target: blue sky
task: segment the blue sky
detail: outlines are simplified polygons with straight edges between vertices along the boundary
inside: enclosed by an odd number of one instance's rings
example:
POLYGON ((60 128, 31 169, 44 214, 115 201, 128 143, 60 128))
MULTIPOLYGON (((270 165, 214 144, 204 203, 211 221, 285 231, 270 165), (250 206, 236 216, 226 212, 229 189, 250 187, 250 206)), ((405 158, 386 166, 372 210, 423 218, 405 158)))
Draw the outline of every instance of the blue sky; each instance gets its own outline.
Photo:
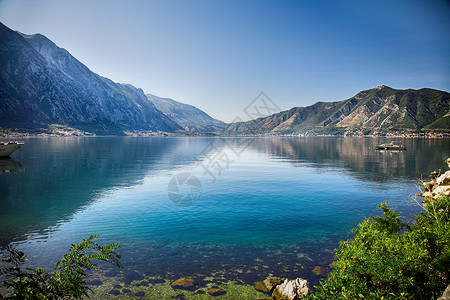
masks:
POLYGON ((372 88, 382 84, 401 89, 427 87, 450 91, 450 1, 441 0, 313 1, 154 1, 143 0, 117 1, 90 0, 72 1, 42 0, 0 0, 0 21, 9 27, 27 34, 42 33, 69 52, 95 72, 118 82, 129 83, 149 93, 197 106, 218 119, 230 121, 239 116, 244 118, 243 109, 263 90, 282 110, 297 106, 307 106, 319 101, 335 101, 349 98, 361 90, 372 88))

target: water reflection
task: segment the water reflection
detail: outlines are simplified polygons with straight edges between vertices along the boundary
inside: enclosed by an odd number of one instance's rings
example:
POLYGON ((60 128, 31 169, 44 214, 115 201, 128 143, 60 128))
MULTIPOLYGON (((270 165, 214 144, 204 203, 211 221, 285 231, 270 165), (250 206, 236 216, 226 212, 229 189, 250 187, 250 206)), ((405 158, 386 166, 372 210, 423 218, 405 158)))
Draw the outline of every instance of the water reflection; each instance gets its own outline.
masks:
MULTIPOLYGON (((175 138, 52 138, 44 139, 40 138, 28 139, 24 147, 31 157, 25 161, 27 172, 18 172, 0 177, 0 245, 5 245, 14 240, 22 239, 26 233, 40 231, 66 220, 76 212, 92 203, 101 194, 119 188, 137 184, 147 175, 156 175, 160 171, 191 163, 196 160, 198 153, 204 149, 207 141, 203 139, 175 138)), ((7 170, 15 170, 23 168, 20 164, 11 159, 0 161, 0 168, 7 170)))
POLYGON ((0 161, 0 173, 9 173, 24 170, 24 167, 19 163, 21 162, 16 162, 16 161, 10 158, 1 158, 0 161))
POLYGON ((106 243, 120 241, 124 248, 124 264, 132 270, 165 278, 191 276, 195 273, 221 272, 226 270, 230 280, 241 277, 244 282, 252 282, 271 273, 284 277, 301 276, 309 279, 314 264, 331 259, 334 247, 363 217, 372 214, 378 204, 387 199, 399 199, 399 206, 404 205, 418 174, 425 174, 442 166, 450 148, 448 140, 407 140, 403 142, 408 150, 402 152, 376 151, 374 145, 386 141, 377 139, 335 138, 137 138, 111 137, 107 138, 67 138, 29 139, 26 144, 30 158, 23 162, 27 171, 0 175, 0 246, 15 241, 39 264, 50 265, 67 250, 67 245, 93 233, 100 234, 106 243), (173 177, 177 178, 176 193, 180 193, 178 175, 185 172, 196 175, 201 182, 202 191, 201 198, 192 206, 175 205, 168 197, 167 187, 173 177), (220 157, 227 167, 215 181, 205 173, 201 163, 210 164, 220 157), (250 267, 254 268, 250 273, 230 272, 250 267), (223 153, 229 155, 230 160, 223 160, 223 153))
POLYGON ((275 157, 286 159, 291 163, 300 165, 307 164, 320 169, 333 167, 348 170, 351 174, 361 180, 379 182, 387 182, 404 178, 418 178, 423 174, 428 175, 431 171, 442 168, 444 160, 450 155, 450 141, 446 139, 429 140, 425 139, 406 139, 402 142, 408 150, 404 151, 385 151, 375 150, 375 145, 386 140, 379 138, 358 138, 324 137, 302 138, 283 138, 275 137, 254 139, 249 145, 256 151, 263 151, 275 157))
MULTIPOLYGON (((158 177, 162 174, 191 165, 195 165, 211 156, 211 149, 227 150, 237 156, 241 156, 247 150, 267 155, 276 160, 298 167, 308 166, 322 173, 333 167, 361 181, 383 183, 395 182, 404 179, 416 179, 422 174, 426 174, 443 166, 443 161, 449 156, 450 140, 405 139, 403 143, 409 150, 400 152, 384 151, 375 151, 375 145, 387 141, 382 139, 321 137, 311 138, 288 138, 280 137, 258 138, 143 138, 103 137, 105 138, 64 138, 28 139, 24 147, 31 157, 25 161, 26 172, 12 172, 25 169, 22 165, 12 159, 0 160, 0 171, 13 173, 0 176, 0 245, 4 245, 14 240, 22 240, 27 233, 41 231, 68 220, 77 212, 90 205, 103 194, 115 190, 139 184, 146 178, 158 177)), ((239 167, 230 164, 229 168, 239 167)))

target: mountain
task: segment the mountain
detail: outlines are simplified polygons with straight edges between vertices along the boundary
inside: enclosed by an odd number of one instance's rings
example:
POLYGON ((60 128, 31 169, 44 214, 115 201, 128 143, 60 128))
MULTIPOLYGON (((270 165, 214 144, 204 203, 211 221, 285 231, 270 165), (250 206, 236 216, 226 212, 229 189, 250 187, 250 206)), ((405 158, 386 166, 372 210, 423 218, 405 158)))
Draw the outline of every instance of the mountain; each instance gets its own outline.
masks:
POLYGON ((181 129, 179 125, 161 112, 148 100, 143 91, 130 85, 118 84, 91 71, 64 49, 60 48, 47 38, 41 34, 27 35, 13 31, 4 25, 0 23, 0 126, 4 128, 16 129, 20 131, 39 131, 46 128, 52 124, 62 124, 78 129, 99 134, 122 134, 126 130, 161 131, 172 132, 181 129))
POLYGON ((319 102, 307 107, 297 107, 267 117, 245 122, 233 123, 225 130, 225 134, 342 134, 356 130, 360 130, 366 133, 371 132, 385 132, 393 130, 411 129, 409 130, 435 129, 450 130, 450 93, 426 88, 418 90, 398 90, 382 85, 376 88, 360 92, 350 99, 336 102, 319 102))
POLYGON ((181 103, 169 98, 161 98, 147 93, 147 97, 156 107, 159 110, 176 122, 187 131, 202 132, 221 132, 226 127, 226 123, 213 118, 201 110, 191 105, 181 103))

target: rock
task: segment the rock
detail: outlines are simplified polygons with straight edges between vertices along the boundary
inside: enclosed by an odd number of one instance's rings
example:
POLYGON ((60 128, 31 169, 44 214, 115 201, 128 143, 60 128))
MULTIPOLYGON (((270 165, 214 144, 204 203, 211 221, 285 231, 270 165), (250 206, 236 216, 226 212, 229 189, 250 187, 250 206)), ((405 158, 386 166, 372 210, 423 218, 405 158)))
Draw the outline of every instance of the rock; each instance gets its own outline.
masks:
POLYGON ((450 183, 450 171, 447 171, 436 179, 436 183, 439 185, 449 185, 450 183))
POLYGON ((109 294, 115 295, 116 296, 121 294, 122 293, 118 290, 114 289, 110 291, 109 294))
POLYGON ((325 270, 321 267, 320 266, 316 266, 312 271, 316 276, 325 276, 326 274, 325 270))
POLYGON ((272 293, 276 286, 277 286, 283 283, 284 280, 282 279, 272 278, 268 278, 264 280, 264 283, 269 292, 272 293))
POLYGON ((308 282, 300 278, 293 280, 285 280, 281 285, 276 286, 272 294, 272 298, 276 300, 295 300, 302 299, 303 295, 307 295, 309 293, 308 282))
POLYGON ((172 283, 171 286, 172 288, 177 289, 181 289, 188 290, 192 291, 195 290, 195 281, 194 279, 184 278, 180 278, 172 283))
POLYGON ((312 261, 314 260, 307 255, 303 253, 298 253, 297 256, 297 258, 301 259, 305 258, 304 259, 310 260, 308 261, 312 261))
POLYGON ((435 198, 439 197, 441 193, 445 194, 446 195, 450 195, 450 185, 442 185, 435 187, 433 190, 434 198, 435 198))
POLYGON ((269 293, 270 291, 266 286, 264 282, 265 281, 258 281, 254 283, 254 288, 258 291, 265 293, 269 293))
POLYGON ((446 289, 440 298, 436 299, 439 300, 450 300, 450 285, 448 285, 446 289))
POLYGON ((212 289, 208 289, 208 294, 212 296, 218 296, 226 294, 226 291, 222 289, 218 288, 210 288, 212 289))
MULTIPOLYGON (((424 197, 424 202, 423 200, 424 205, 428 205, 431 200, 439 198, 441 194, 450 195, 450 171, 448 171, 438 177, 437 178, 438 173, 434 172, 430 174, 430 178, 432 178, 432 182, 428 182, 424 184, 424 191, 418 196, 424 197)), ((445 161, 450 165, 449 162, 450 162, 450 158, 445 161)))

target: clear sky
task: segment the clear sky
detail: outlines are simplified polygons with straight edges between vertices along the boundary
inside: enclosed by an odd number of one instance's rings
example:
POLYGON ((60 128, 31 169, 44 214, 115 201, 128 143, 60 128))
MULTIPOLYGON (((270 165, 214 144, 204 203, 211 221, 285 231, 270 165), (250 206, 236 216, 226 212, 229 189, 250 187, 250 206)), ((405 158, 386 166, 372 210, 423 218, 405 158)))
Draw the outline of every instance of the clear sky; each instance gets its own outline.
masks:
POLYGON ((372 88, 383 84, 399 89, 427 87, 450 91, 450 2, 445 0, 382 0, 328 1, 324 0, 286 1, 237 1, 205 0, 201 1, 95 0, 0 0, 0 22, 13 29, 27 34, 42 33, 61 47, 66 49, 94 72, 118 82, 131 84, 157 96, 166 97, 197 106, 214 117, 229 122, 238 116, 244 117, 243 109, 263 90, 282 110, 297 106, 307 106, 319 101, 335 101, 349 98, 361 90, 372 88))

